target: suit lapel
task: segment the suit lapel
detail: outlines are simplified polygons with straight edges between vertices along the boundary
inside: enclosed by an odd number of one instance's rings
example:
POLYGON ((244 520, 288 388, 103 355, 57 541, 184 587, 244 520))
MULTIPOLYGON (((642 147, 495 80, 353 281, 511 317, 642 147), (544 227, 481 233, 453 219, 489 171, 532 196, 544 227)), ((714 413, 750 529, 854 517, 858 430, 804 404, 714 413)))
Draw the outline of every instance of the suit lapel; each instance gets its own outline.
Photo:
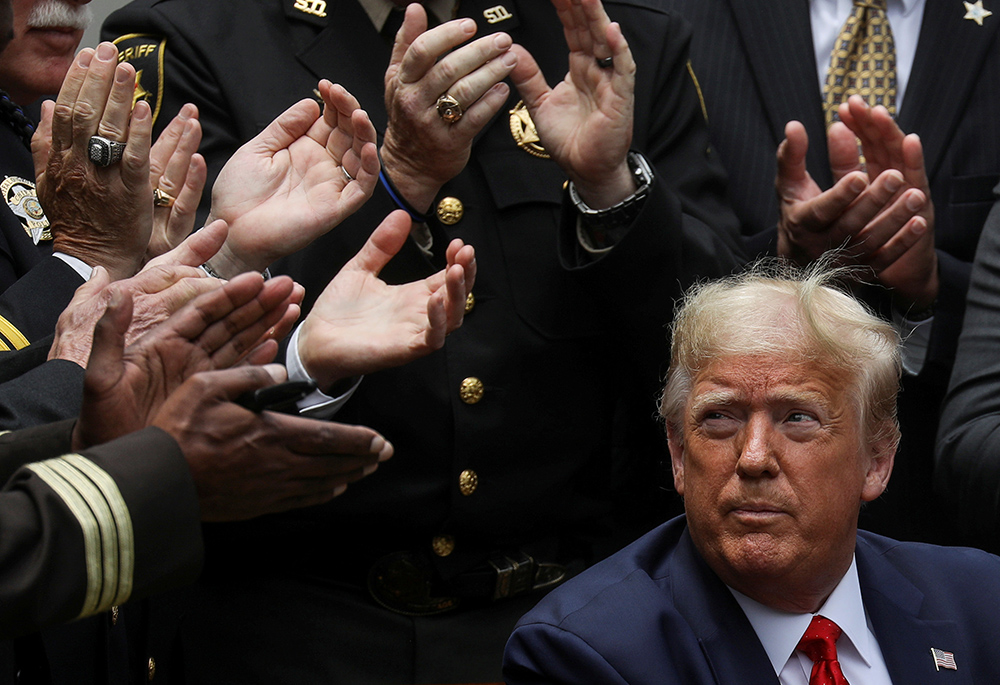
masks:
POLYGON ((929 177, 933 180, 974 89, 985 58, 1000 26, 1000 16, 987 17, 981 27, 973 21, 964 19, 965 9, 961 2, 945 2, 941 0, 927 0, 916 55, 899 118, 900 127, 906 132, 917 131, 921 137, 929 177))
POLYGON ((806 163, 810 172, 821 187, 828 187, 832 181, 827 158, 825 127, 817 77, 808 4, 807 0, 728 0, 766 112, 776 147, 784 137, 784 127, 789 120, 796 119, 804 124, 810 137, 806 163), (809 55, 809 59, 789 59, 790 55, 809 55))
POLYGON ((675 583, 673 601, 679 612, 691 626, 719 684, 762 685, 777 685, 778 681, 770 661, 754 630, 733 596, 696 551, 688 533, 685 529, 672 561, 671 576, 675 583))
POLYGON ((928 683, 941 682, 971 684, 971 671, 961 669, 961 648, 965 644, 954 621, 923 620, 919 615, 924 598, 923 593, 895 568, 872 550, 864 540, 859 538, 857 548, 858 571, 864 604, 893 683, 928 683), (959 670, 936 672, 931 647, 953 652, 958 650, 959 670))
POLYGON ((387 121, 384 103, 384 85, 383 76, 391 55, 391 46, 375 29, 367 15, 356 0, 340 0, 328 4, 328 15, 326 27, 319 33, 314 41, 299 53, 296 58, 318 78, 329 78, 341 84, 359 100, 362 108, 366 110, 377 131, 384 132, 387 121))

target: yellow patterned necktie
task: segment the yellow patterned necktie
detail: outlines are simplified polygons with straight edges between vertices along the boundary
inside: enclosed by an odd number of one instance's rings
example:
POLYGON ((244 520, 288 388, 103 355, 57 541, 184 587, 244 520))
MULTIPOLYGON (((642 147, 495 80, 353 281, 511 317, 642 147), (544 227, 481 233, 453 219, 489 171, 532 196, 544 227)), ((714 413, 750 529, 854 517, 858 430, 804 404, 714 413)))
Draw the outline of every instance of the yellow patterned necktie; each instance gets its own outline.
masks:
POLYGON ((827 127, 836 121, 839 104, 853 94, 860 94, 870 106, 883 105, 894 117, 896 94, 896 63, 894 43, 886 12, 886 0, 855 0, 853 12, 843 27, 832 52, 824 92, 824 104, 827 127))

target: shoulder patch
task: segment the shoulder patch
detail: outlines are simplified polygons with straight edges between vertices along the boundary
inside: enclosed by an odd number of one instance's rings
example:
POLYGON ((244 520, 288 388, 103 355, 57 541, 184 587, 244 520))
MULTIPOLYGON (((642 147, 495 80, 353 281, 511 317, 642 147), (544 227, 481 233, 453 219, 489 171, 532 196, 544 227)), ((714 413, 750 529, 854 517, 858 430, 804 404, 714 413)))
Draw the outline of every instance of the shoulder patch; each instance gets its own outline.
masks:
POLYGON ((34 182, 20 177, 6 175, 0 183, 0 194, 12 212, 16 215, 25 231, 36 245, 42 240, 52 240, 49 224, 36 194, 36 188, 34 182))
POLYGON ((161 109, 164 78, 163 68, 166 39, 160 36, 144 34, 126 34, 113 41, 119 51, 119 62, 128 62, 135 68, 137 75, 135 92, 133 98, 133 106, 140 100, 144 100, 150 105, 154 124, 161 109))

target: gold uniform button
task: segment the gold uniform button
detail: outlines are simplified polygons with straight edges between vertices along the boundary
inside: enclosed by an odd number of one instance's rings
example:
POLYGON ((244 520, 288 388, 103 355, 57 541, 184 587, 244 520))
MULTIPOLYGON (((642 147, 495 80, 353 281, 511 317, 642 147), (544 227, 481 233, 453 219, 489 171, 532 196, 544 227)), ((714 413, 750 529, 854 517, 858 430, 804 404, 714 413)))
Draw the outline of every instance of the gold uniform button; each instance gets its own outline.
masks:
POLYGON ((458 198, 448 196, 442 199, 438 204, 436 210, 436 214, 441 223, 448 225, 453 225, 461 221, 464 215, 464 205, 458 198))
POLYGON ((469 314, 475 306, 475 298, 472 292, 468 292, 465 304, 465 314, 469 314))
POLYGON ((461 494, 465 496, 468 496, 474 493, 478 485, 478 474, 473 470, 470 469, 462 471, 459 477, 459 486, 461 494))
POLYGON ((154 658, 150 657, 148 661, 148 669, 147 667, 148 675, 148 680, 151 681, 154 679, 156 670, 156 663, 154 658))
POLYGON ((482 398, 484 394, 484 386, 481 380, 475 377, 468 377, 462 381, 460 388, 460 396, 463 402, 470 405, 478 403, 482 398))
POLYGON ((447 557, 454 551, 455 543, 453 536, 449 535, 440 535, 434 537, 432 541, 432 548, 435 554, 440 557, 447 557))

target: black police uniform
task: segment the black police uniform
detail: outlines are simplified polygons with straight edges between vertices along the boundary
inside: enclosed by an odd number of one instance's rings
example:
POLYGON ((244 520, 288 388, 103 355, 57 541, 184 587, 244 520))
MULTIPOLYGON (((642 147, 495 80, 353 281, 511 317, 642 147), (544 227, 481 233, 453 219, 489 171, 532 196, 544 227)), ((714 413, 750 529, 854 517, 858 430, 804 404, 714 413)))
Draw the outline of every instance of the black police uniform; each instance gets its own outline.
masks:
MULTIPOLYGON (((686 66, 687 26, 649 0, 606 1, 611 18, 620 22, 638 63, 633 148, 647 156, 657 174, 641 213, 612 251, 593 261, 578 248, 575 210, 564 195, 565 176, 555 163, 517 145, 508 112, 519 102, 517 94, 477 138, 466 170, 444 186, 432 209, 433 258, 409 241, 381 275, 393 284, 425 277, 440 268, 448 240, 458 236, 476 247, 479 273, 464 325, 449 336, 443 350, 404 367, 368 375, 336 419, 381 430, 396 447, 395 457, 327 506, 214 530, 207 547, 207 572, 193 604, 184 644, 191 680, 207 682, 445 682, 499 679, 503 643, 517 617, 537 600, 537 593, 491 601, 521 580, 526 553, 538 562, 579 567, 607 554, 632 534, 617 518, 663 519, 646 508, 657 496, 656 460, 664 453, 662 433, 651 418, 667 355, 666 324, 681 288, 697 277, 725 274, 739 263, 736 222, 725 205, 720 170, 711 155, 696 86, 686 66), (378 605, 406 612, 452 609, 434 616, 410 617, 378 605)), ((195 0, 140 0, 111 15, 102 31, 141 72, 140 94, 149 97, 160 129, 189 100, 200 108, 210 180, 233 151, 295 101, 312 95, 320 77, 341 83, 361 101, 380 134, 386 129, 382 82, 391 49, 355 0, 262 0, 206 3, 195 0)), ((554 8, 542 0, 463 0, 458 13, 476 20, 480 35, 503 30, 531 51, 551 84, 565 76, 568 52, 554 8)), ((360 212, 309 247, 274 266, 305 285, 310 303, 395 204, 382 186, 360 212)))

